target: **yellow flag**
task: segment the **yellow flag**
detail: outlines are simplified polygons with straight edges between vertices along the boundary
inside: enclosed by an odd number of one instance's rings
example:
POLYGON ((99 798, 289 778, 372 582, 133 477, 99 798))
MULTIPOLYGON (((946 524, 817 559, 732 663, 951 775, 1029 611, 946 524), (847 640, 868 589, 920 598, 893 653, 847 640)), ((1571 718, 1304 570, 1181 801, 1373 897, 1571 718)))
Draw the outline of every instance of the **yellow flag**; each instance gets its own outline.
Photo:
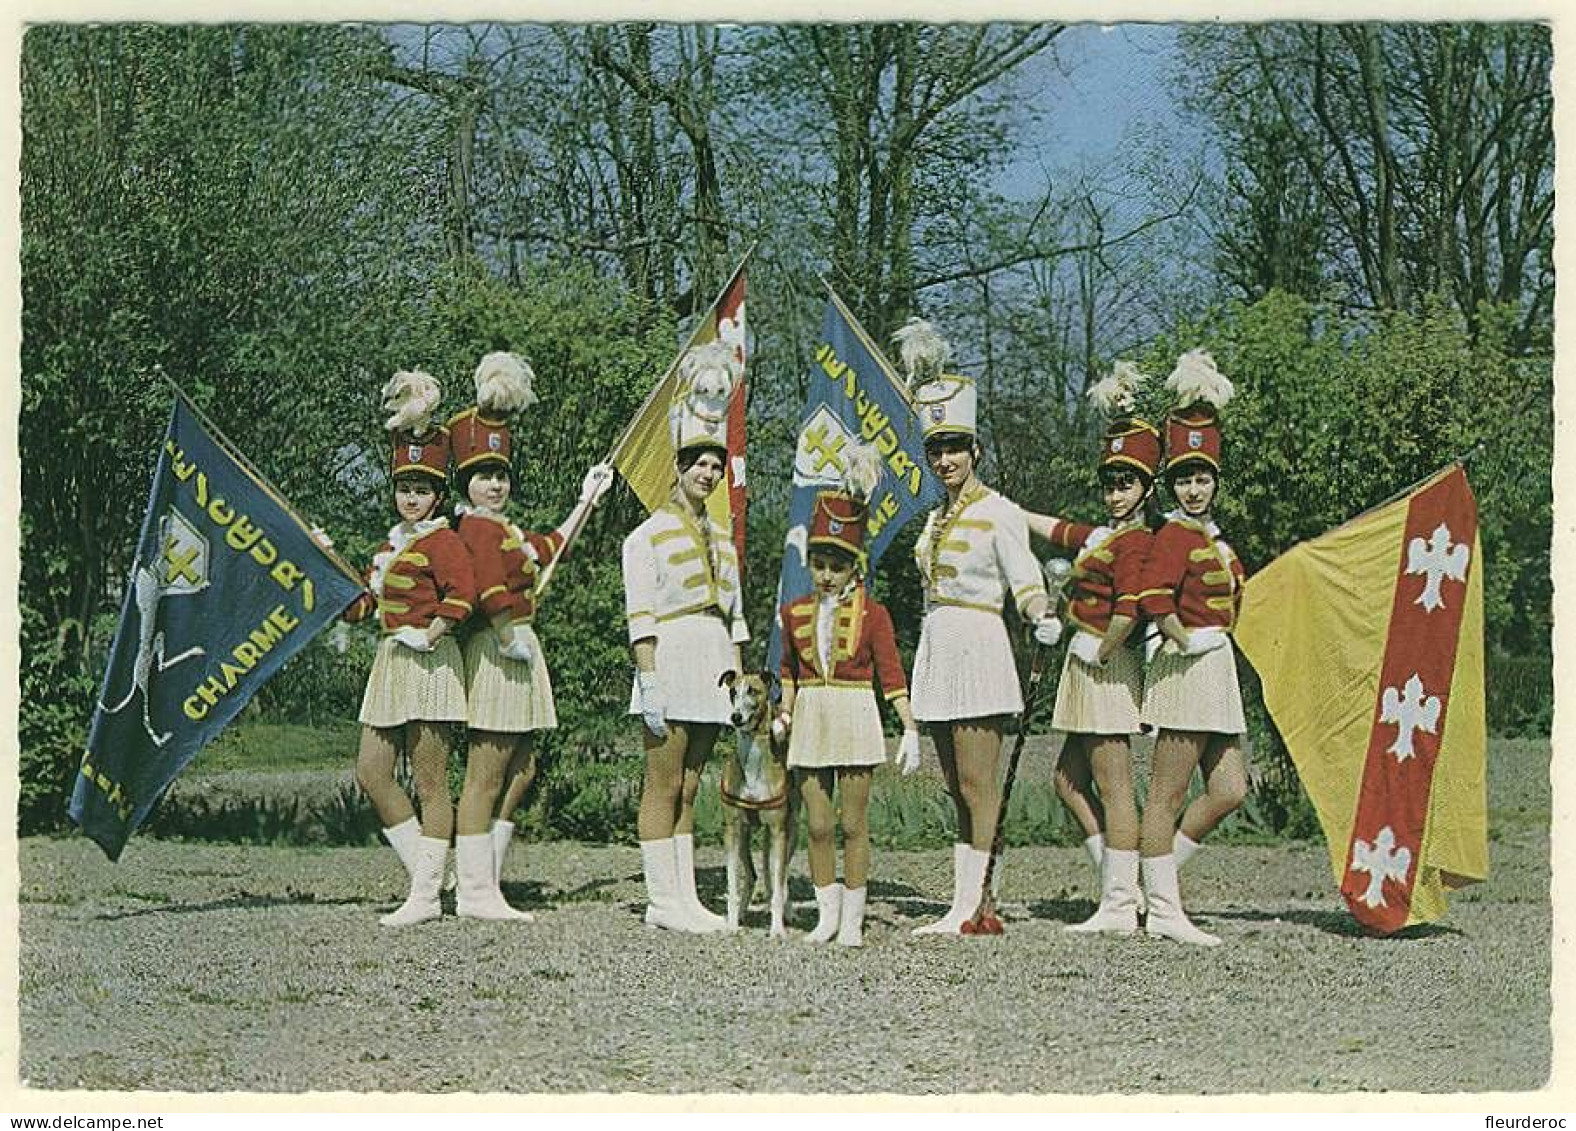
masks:
POLYGON ((1403 496, 1285 554, 1247 582, 1235 639, 1261 677, 1266 707, 1280 730, 1327 838, 1333 875, 1356 919, 1383 934, 1443 915, 1449 889, 1487 876, 1482 574, 1476 507, 1463 469, 1454 465, 1403 496))
MULTIPOLYGON (((611 461, 649 512, 657 509, 667 500, 675 482, 675 452, 668 418, 678 383, 678 358, 673 364, 631 422, 615 448, 611 461)), ((727 430, 728 464, 726 490, 714 491, 706 503, 712 519, 731 531, 741 564, 744 559, 745 447, 744 424, 745 383, 742 379, 735 388, 729 403, 727 430)), ((696 327, 679 359, 692 348, 721 338, 733 346, 742 365, 745 346, 745 266, 742 262, 704 320, 696 327)))

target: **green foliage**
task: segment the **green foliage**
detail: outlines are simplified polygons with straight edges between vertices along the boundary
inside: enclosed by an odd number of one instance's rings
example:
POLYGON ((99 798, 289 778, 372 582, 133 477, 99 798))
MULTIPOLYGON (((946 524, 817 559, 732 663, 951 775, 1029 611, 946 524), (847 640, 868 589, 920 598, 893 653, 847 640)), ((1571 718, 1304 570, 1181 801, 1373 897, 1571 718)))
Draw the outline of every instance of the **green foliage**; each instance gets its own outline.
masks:
POLYGON ((361 732, 353 710, 315 722, 280 722, 269 712, 250 710, 228 728, 199 756, 192 768, 206 775, 234 771, 315 771, 344 770, 354 763, 361 732))
POLYGON ((1553 708, 1552 660, 1550 656, 1490 653, 1486 658, 1485 684, 1488 732, 1493 735, 1529 738, 1551 735, 1553 708))
POLYGON ((26 602, 21 607, 22 668, 19 677, 21 704, 18 719, 19 768, 18 827, 23 835, 55 829, 66 823, 66 808, 86 746, 88 720, 97 689, 93 680, 75 671, 63 653, 59 634, 51 639, 43 615, 26 602))
POLYGON ((1356 320, 1277 291, 1252 304, 1231 304, 1156 341, 1148 357, 1150 371, 1165 374, 1180 351, 1202 345, 1236 386, 1236 395, 1225 411, 1225 467, 1217 509, 1226 535, 1252 569, 1384 501, 1458 457, 1465 456, 1479 506, 1484 561, 1486 634, 1489 646, 1515 652, 1546 652, 1552 613, 1549 572, 1552 442, 1550 366, 1511 358, 1492 312, 1485 310, 1476 340, 1447 303, 1430 301, 1419 311, 1356 320))

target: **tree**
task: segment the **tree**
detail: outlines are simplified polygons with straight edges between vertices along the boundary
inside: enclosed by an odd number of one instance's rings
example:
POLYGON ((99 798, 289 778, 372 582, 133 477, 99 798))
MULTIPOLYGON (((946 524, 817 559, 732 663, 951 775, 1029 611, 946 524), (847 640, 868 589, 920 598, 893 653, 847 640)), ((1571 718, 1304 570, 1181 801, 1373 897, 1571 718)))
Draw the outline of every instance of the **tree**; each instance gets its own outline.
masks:
POLYGON ((1241 242, 1225 227, 1219 248, 1237 282, 1288 284, 1311 297, 1323 276, 1339 282, 1338 300, 1354 309, 1417 309, 1426 294, 1445 293, 1476 334, 1484 304, 1517 308, 1510 344, 1519 351, 1546 350, 1551 340, 1553 184, 1549 30, 1530 24, 1278 25, 1191 29, 1184 35, 1195 63, 1185 80, 1190 97, 1216 122, 1234 185, 1247 193, 1243 213, 1258 223, 1241 242), (1283 269, 1316 250, 1319 271, 1301 276, 1283 269), (1309 225, 1323 227, 1327 240, 1317 247, 1309 225))

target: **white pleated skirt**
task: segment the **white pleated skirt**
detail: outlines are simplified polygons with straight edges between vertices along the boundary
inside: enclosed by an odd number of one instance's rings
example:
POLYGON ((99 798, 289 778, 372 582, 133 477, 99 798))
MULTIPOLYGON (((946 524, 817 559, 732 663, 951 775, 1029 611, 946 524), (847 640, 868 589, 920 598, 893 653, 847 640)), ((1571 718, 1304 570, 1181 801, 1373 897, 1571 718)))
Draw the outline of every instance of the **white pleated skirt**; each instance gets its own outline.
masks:
POLYGON ((502 655, 498 633, 490 626, 478 627, 465 646, 466 679, 468 694, 468 724, 475 729, 516 734, 557 728, 557 718, 550 673, 544 651, 533 629, 528 624, 523 628, 534 659, 528 663, 502 655))
MULTIPOLYGON (((717 616, 693 614, 658 623, 656 633, 656 673, 666 701, 666 719, 683 722, 729 723, 731 709, 729 694, 719 681, 723 673, 735 669, 734 647, 724 622, 717 616)), ((638 680, 632 686, 628 713, 634 715, 642 713, 638 680)))
POLYGON ((924 616, 911 683, 911 706, 917 722, 944 722, 1021 713, 1024 706, 1014 659, 1005 624, 998 613, 958 606, 937 606, 924 616))
POLYGON ((368 680, 359 717, 361 724, 376 727, 396 727, 412 721, 465 722, 467 714, 463 655, 451 635, 445 634, 430 652, 419 652, 397 643, 390 634, 380 640, 368 680))
POLYGON ((1233 645, 1229 640, 1226 645, 1197 656, 1181 656, 1169 640, 1151 661, 1146 678, 1141 721, 1147 728, 1196 731, 1241 735, 1246 729, 1233 645))
POLYGON ((789 768, 813 768, 880 765, 887 759, 878 706, 873 690, 866 687, 807 686, 799 689, 795 698, 787 762, 789 768))
POLYGON ((1144 688, 1144 673, 1141 651, 1125 646, 1114 650, 1103 668, 1091 666, 1067 651, 1061 673, 1052 718, 1052 727, 1066 733, 1112 735, 1131 735, 1139 732, 1144 688))

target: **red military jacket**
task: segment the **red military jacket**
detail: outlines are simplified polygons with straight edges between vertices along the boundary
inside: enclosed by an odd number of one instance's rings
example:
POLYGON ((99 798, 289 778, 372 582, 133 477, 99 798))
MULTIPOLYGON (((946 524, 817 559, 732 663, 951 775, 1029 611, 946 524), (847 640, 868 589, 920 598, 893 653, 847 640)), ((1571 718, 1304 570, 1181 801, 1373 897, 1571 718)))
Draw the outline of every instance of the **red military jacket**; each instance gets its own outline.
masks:
POLYGON ((367 575, 369 588, 343 614, 345 620, 355 623, 376 611, 385 633, 409 626, 425 628, 439 616, 462 623, 471 614, 475 597, 475 584, 470 555, 459 536, 444 525, 421 534, 396 550, 393 537, 380 548, 367 575), (381 569, 381 596, 376 594, 381 569))
POLYGON ((1067 617, 1076 627, 1102 637, 1116 614, 1136 619, 1140 614, 1139 595, 1143 585, 1144 564, 1150 550, 1153 535, 1139 522, 1110 532, 1108 528, 1057 520, 1051 531, 1051 543, 1059 549, 1071 553, 1074 559, 1066 606, 1067 617), (1105 533, 1093 546, 1088 543, 1097 530, 1105 533))
POLYGON ((1154 536, 1144 569, 1139 601, 1141 611, 1155 621, 1174 611, 1185 628, 1233 628, 1246 572, 1236 554, 1202 524, 1174 513, 1154 536))
POLYGON ((481 610, 491 620, 503 615, 510 621, 531 621, 537 606, 535 589, 541 567, 554 558, 563 547, 563 538, 556 530, 546 536, 524 531, 503 517, 471 510, 459 520, 458 532, 471 556, 481 610))
POLYGON ((855 586, 853 592, 840 602, 832 618, 831 672, 822 674, 817 629, 819 598, 815 593, 783 605, 779 611, 783 644, 779 673, 784 685, 869 688, 877 675, 886 700, 908 696, 905 674, 898 654, 890 615, 883 605, 868 596, 863 586, 855 586))

